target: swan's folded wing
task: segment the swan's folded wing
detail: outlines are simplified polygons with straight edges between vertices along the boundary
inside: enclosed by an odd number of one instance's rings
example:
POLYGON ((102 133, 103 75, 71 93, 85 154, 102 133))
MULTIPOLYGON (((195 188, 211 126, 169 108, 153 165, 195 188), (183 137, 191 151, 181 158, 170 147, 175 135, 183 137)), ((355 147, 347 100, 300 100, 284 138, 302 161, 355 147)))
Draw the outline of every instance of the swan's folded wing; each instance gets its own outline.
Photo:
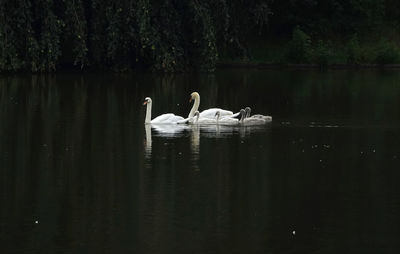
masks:
POLYGON ((180 124, 184 124, 189 123, 189 120, 193 118, 187 118, 185 119, 179 120, 175 123, 180 124))
POLYGON ((225 116, 233 115, 233 112, 231 111, 218 108, 212 108, 205 110, 200 113, 200 117, 211 118, 215 118, 215 115, 218 110, 220 113, 220 117, 225 116))
POLYGON ((229 116, 229 117, 234 118, 238 117, 240 114, 240 112, 236 112, 238 113, 235 113, 229 116))
POLYGON ((172 115, 169 119, 170 122, 172 122, 176 123, 185 119, 183 117, 172 114, 172 115))
POLYGON ((152 120, 151 123, 176 123, 177 121, 184 120, 184 118, 180 116, 177 116, 172 113, 166 113, 168 114, 164 114, 157 117, 152 120))

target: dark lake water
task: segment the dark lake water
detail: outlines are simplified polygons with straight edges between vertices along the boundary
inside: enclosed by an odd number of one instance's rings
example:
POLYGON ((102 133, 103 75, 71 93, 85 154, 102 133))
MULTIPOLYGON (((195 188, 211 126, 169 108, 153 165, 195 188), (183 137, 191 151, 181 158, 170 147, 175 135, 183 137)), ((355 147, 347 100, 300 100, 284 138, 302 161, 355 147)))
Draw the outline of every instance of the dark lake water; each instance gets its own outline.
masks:
POLYGON ((90 74, 64 73, 46 76, 0 76, 0 253, 282 253, 400 253, 400 71, 329 71, 221 70, 214 74, 154 75, 94 73, 90 74), (186 117, 190 110, 189 95, 194 91, 201 93, 201 109, 218 106, 236 111, 250 105, 255 113, 273 115, 273 123, 260 127, 219 127, 145 128, 143 99, 149 95, 153 100, 153 116, 170 111, 186 117))

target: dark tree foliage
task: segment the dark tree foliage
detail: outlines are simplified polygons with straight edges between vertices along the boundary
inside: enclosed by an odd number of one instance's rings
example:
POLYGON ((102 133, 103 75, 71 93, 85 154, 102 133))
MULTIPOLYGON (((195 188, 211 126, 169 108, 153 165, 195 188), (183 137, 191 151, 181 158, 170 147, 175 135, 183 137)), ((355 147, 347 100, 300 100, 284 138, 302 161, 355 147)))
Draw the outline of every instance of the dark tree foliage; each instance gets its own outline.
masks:
POLYGON ((159 71, 181 71, 189 69, 212 71, 219 57, 219 52, 228 49, 240 57, 246 57, 245 40, 249 32, 261 29, 267 23, 270 12, 268 0, 131 0, 1 0, 0 5, 0 71, 15 71, 26 70, 34 72, 54 71, 58 65, 70 62, 81 69, 90 66, 110 68, 118 70, 135 69, 149 69, 159 71))
MULTIPOLYGON (((385 15, 385 10, 389 10, 393 6, 397 6, 397 11, 399 5, 397 1, 389 0, 287 0, 283 1, 274 1, 270 6, 275 14, 271 20, 273 28, 289 32, 297 25, 303 28, 308 32, 312 32, 319 35, 334 34, 352 34, 356 32, 364 32, 369 30, 373 27, 379 25, 384 21, 385 15)), ((397 15, 396 19, 400 18, 397 15)))
MULTIPOLYGON (((24 71, 43 72, 54 71, 59 66, 72 64, 81 69, 89 67, 114 69, 120 71, 132 69, 140 69, 170 72, 194 69, 212 72, 221 56, 244 60, 251 59, 249 48, 254 38, 266 40, 272 37, 289 38, 296 33, 296 27, 315 42, 333 40, 339 37, 349 40, 356 34, 361 38, 387 27, 400 27, 400 1, 393 0, 210 0, 0 0, 0 72, 24 71)), ((290 44, 289 53, 291 61, 298 62, 308 58, 307 47, 303 48, 295 40, 290 44), (293 54, 299 47, 307 53, 300 57, 293 54)), ((348 61, 357 63, 362 59, 353 41, 348 61)), ((330 55, 331 50, 321 44, 312 43, 312 47, 318 46, 319 59, 325 58, 330 55)))

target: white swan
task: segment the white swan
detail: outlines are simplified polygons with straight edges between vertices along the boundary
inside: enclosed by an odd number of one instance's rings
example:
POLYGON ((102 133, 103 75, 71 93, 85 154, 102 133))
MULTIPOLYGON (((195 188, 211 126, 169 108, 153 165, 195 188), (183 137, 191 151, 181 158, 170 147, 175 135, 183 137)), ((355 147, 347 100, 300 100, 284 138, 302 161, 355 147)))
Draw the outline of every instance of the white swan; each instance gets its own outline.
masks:
POLYGON ((246 107, 245 110, 246 114, 245 115, 245 119, 263 119, 267 121, 267 122, 271 122, 272 120, 272 116, 267 116, 259 114, 256 114, 252 116, 250 116, 251 112, 251 108, 250 107, 246 107))
MULTIPOLYGON (((217 111, 215 114, 217 124, 220 125, 238 125, 239 123, 239 119, 230 117, 231 116, 225 117, 221 117, 220 115, 220 111, 217 111)), ((242 110, 238 113, 241 114, 243 116, 245 114, 245 110, 244 109, 240 109, 242 110)))
MULTIPOLYGON (((233 115, 233 112, 231 111, 218 108, 210 108, 199 113, 200 120, 202 118, 209 118, 213 119, 215 117, 215 113, 218 111, 220 111, 220 116, 228 116, 233 115)), ((194 103, 190 112, 188 116, 188 118, 194 117, 195 112, 199 110, 198 109, 200 104, 200 97, 199 93, 195 92, 194 92, 192 93, 191 94, 190 103, 193 99, 194 101, 194 103)))
POLYGON ((172 113, 169 113, 161 115, 157 117, 152 120, 151 119, 152 101, 150 97, 146 97, 144 102, 143 105, 147 105, 146 111, 145 124, 175 124, 179 121, 183 120, 184 118, 180 116, 177 116, 172 113))

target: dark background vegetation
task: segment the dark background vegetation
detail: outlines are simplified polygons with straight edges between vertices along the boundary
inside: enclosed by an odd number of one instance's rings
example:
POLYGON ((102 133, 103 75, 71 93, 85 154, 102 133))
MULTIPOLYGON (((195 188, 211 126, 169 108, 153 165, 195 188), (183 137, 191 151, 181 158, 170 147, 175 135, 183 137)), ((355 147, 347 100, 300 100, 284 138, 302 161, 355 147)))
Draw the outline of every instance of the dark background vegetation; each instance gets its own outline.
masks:
POLYGON ((166 72, 194 70, 213 71, 218 63, 225 62, 304 63, 312 63, 324 66, 331 64, 346 64, 355 65, 368 63, 381 64, 400 63, 398 44, 399 39, 400 1, 391 0, 215 0, 39 0, 0 0, 0 72, 28 71, 35 72, 54 71, 61 68, 129 70, 149 70, 166 72))

